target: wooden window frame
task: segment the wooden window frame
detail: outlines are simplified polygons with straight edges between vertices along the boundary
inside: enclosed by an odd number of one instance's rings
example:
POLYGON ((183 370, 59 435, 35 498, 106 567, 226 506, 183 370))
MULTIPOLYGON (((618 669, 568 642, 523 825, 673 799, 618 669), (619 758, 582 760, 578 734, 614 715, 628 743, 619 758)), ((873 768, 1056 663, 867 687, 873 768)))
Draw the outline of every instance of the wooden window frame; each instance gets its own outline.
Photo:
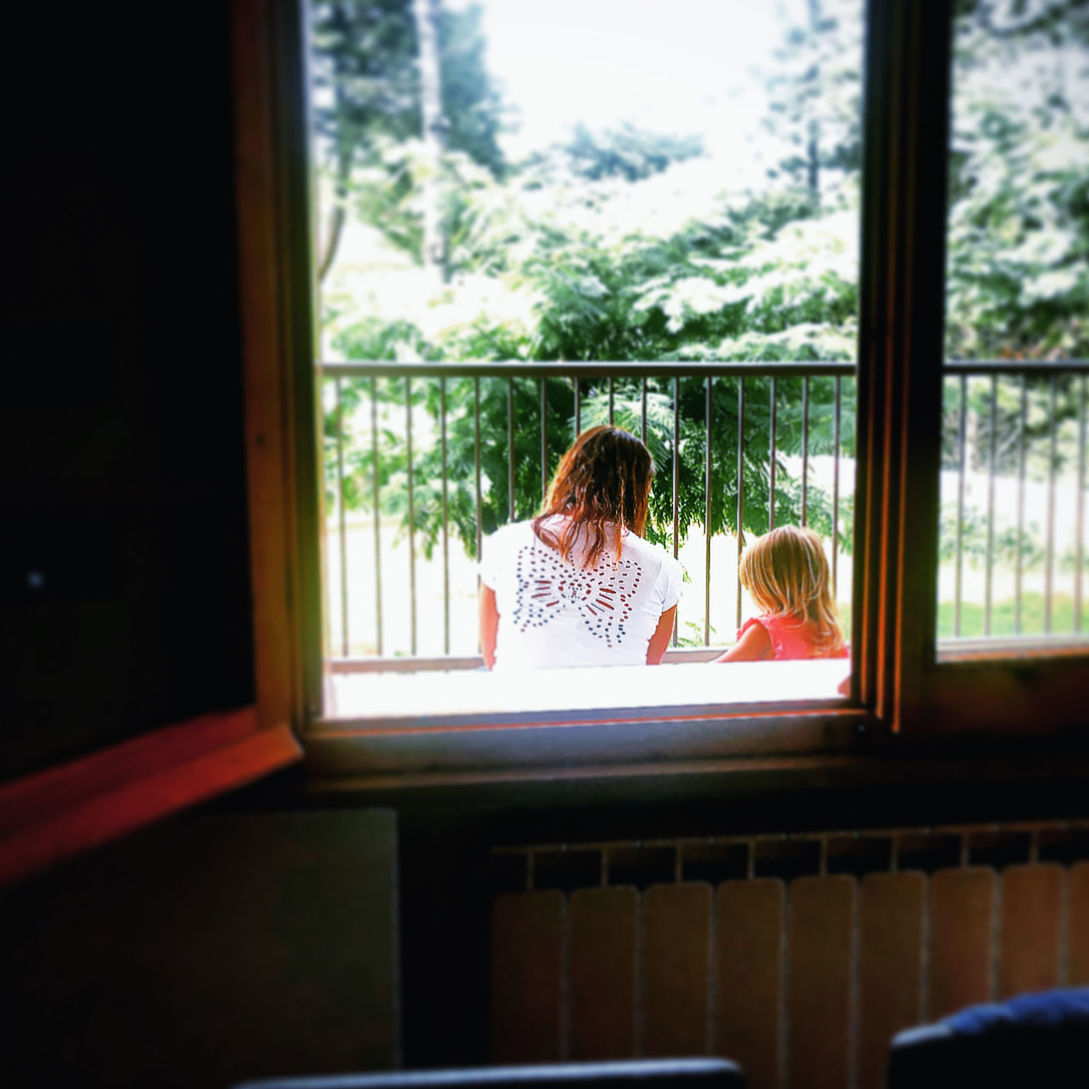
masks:
POLYGON ((846 706, 795 706, 768 713, 745 707, 699 708, 667 717, 651 713, 620 718, 608 710, 547 720, 511 715, 396 729, 321 722, 318 380, 313 353, 314 282, 310 269, 305 3, 301 0, 235 0, 240 241, 258 706, 260 722, 291 722, 304 745, 313 778, 364 787, 694 770, 724 770, 744 761, 836 760, 865 746, 868 753, 966 733, 1052 734, 1081 726, 1089 696, 1085 654, 940 663, 935 650, 938 499, 952 14, 952 0, 866 0, 861 298, 858 368, 858 467, 851 697, 846 706))

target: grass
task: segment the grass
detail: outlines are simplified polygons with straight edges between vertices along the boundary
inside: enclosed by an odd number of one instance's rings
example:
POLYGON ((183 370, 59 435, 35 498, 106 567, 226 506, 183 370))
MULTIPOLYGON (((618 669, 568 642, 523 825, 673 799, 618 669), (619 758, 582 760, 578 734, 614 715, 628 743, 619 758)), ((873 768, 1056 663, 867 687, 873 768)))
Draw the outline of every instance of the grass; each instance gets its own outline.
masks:
MULTIPOLYGON (((1027 592, 1022 595, 1020 633, 1026 635, 1045 634, 1045 597, 1037 592, 1027 592)), ((1050 633, 1070 633, 1074 631, 1074 604, 1071 595, 1052 594, 1050 633)), ((1009 599, 992 603, 989 636, 1018 635, 1015 625, 1015 600, 1009 599)), ((960 610, 960 637, 976 637, 984 635, 984 606, 974 602, 962 602, 960 610)), ((938 639, 954 637, 954 602, 939 602, 938 619, 938 639)), ((1088 627, 1084 614, 1082 619, 1083 631, 1088 627)))

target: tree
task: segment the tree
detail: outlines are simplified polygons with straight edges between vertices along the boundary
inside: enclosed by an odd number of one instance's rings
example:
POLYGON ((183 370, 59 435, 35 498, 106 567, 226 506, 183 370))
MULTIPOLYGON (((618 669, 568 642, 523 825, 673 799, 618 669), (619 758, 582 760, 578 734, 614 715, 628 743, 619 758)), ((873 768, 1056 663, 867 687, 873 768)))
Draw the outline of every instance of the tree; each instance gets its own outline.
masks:
POLYGON ((765 131, 784 148, 772 184, 781 181, 807 195, 811 210, 818 211, 838 181, 859 171, 861 163, 861 101, 862 43, 858 4, 853 0, 807 0, 804 24, 787 27, 781 47, 775 53, 776 66, 765 78, 770 97, 768 114, 764 120, 765 131))
POLYGON ((593 181, 611 177, 620 177, 629 182, 636 181, 666 170, 671 163, 682 161, 703 154, 703 141, 696 135, 681 136, 644 130, 626 121, 620 127, 594 134, 583 123, 576 126, 569 141, 563 146, 575 174, 593 181))
MULTIPOLYGON (((324 279, 335 258, 349 209, 381 227, 385 225, 384 211, 405 199, 407 159, 402 148, 422 135, 422 114, 418 32, 412 0, 311 0, 315 128, 321 165, 332 181, 332 205, 318 256, 318 275, 324 279), (360 169, 369 170, 370 184, 361 184, 360 169)), ((442 127, 448 150, 461 151, 498 177, 506 167, 496 139, 502 123, 502 103, 484 67, 479 8, 471 7, 458 12, 442 11, 438 21, 437 61, 441 69, 440 110, 431 109, 431 124, 438 116, 458 119, 442 127)), ((404 221, 395 224, 393 237, 407 240, 404 221)))
POLYGON ((441 67, 439 52, 439 25, 441 17, 441 0, 412 0, 417 43, 417 61, 424 170, 422 189, 423 221, 420 257, 424 268, 445 278, 446 248, 440 192, 442 161, 446 146, 449 123, 443 111, 441 67))

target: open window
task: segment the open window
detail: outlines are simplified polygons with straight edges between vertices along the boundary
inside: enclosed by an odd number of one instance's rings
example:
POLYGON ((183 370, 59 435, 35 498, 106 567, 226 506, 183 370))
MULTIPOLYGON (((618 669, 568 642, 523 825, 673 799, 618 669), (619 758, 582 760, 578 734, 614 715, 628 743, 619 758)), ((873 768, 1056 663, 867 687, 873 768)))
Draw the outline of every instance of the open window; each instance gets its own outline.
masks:
POLYGON ((811 526, 823 536, 842 624, 850 626, 861 133, 862 7, 858 0, 799 3, 756 14, 737 5, 509 4, 447 1, 421 4, 313 4, 311 37, 325 483, 326 718, 467 712, 765 703, 839 697, 843 664, 781 668, 775 684, 745 668, 660 677, 564 675, 538 694, 458 672, 479 669, 476 562, 485 534, 536 513, 563 450, 587 426, 614 422, 644 439, 658 465, 647 536, 680 560, 687 574, 666 664, 702 662, 724 650, 753 608, 736 574, 743 541, 785 522, 811 526), (425 684, 396 674, 437 673, 425 684))
MULTIPOLYGON (((516 265, 525 200, 553 198, 543 178, 560 167, 543 153, 531 166, 541 175, 516 193, 514 165, 487 162, 488 86, 444 88, 441 64, 428 92, 405 90, 444 48, 477 60, 482 9, 428 4, 298 6, 284 1, 269 52, 282 78, 268 104, 277 123, 265 152, 281 183, 248 225, 277 253, 281 275, 264 300, 293 320, 274 330, 265 311, 249 315, 280 355, 280 397, 288 477, 271 488, 282 509, 255 508, 256 544, 288 591, 259 597, 272 604, 263 671, 270 694, 294 707, 315 769, 381 775, 500 774, 573 762, 594 765, 817 749, 855 744, 859 726, 895 731, 1027 723, 1032 701, 1054 693, 1058 724, 1075 718, 1085 662, 1078 638, 1047 641, 1031 664, 945 662, 937 598, 949 541, 939 507, 960 412, 941 390, 961 388, 961 364, 943 365, 946 252, 954 269, 959 253, 945 229, 953 15, 947 5, 804 4, 786 37, 777 93, 794 96, 783 126, 802 138, 775 169, 794 174, 805 214, 783 201, 751 218, 755 243, 726 211, 688 236, 684 205, 701 162, 679 133, 616 127, 607 140, 587 128, 555 151, 585 218, 579 231, 545 219, 522 282, 539 277, 520 325, 481 301, 457 314, 452 302, 468 283, 516 265), (853 666, 850 696, 727 702, 698 690, 691 699, 605 701, 592 692, 579 706, 456 708, 446 701, 412 716, 383 715, 370 670, 414 662, 416 691, 436 691, 420 665, 470 666, 454 683, 472 686, 476 546, 492 525, 532 514, 559 451, 580 428, 602 418, 646 432, 658 462, 655 532, 678 554, 693 544, 692 580, 670 654, 681 658, 729 641, 744 599, 736 592, 736 533, 787 521, 813 520, 829 536, 840 601, 849 604, 853 666), (360 143, 369 114, 337 100, 337 38, 360 16, 403 62, 382 74, 355 70, 352 87, 387 91, 403 107, 360 143), (674 215, 673 233, 657 216, 643 217, 637 271, 617 286, 605 236, 614 197, 658 180, 666 194, 657 211, 674 215), (314 247, 296 217, 308 208, 302 40, 309 36, 316 50, 314 107, 324 164, 314 247), (401 269, 367 270, 391 241, 414 253, 405 276, 427 279, 429 328, 380 299, 401 269), (838 177, 840 266, 828 262, 821 185, 838 177), (443 112, 443 94, 476 94, 474 133, 456 135, 443 112), (358 685, 357 713, 338 723, 322 700, 331 680, 358 685), (324 269, 325 338, 314 373, 311 267, 324 269), (366 157, 350 163, 365 191, 343 183, 345 150, 336 126, 347 115, 366 157), (813 97, 813 72, 842 74, 831 98, 813 97), (352 278, 376 300, 369 313, 349 301, 352 278), (854 102, 854 137, 834 128, 854 102), (286 222, 270 220, 279 199, 293 211, 286 222), (618 350, 607 338, 614 327, 633 341, 618 350), (370 226, 348 239, 361 205, 370 226), (853 229, 859 272, 847 271, 853 229), (799 279, 783 278, 782 263, 794 262, 799 279), (743 326, 755 312, 764 328, 743 326)), ((1073 421, 1074 510, 1084 510, 1084 377, 1064 359, 1082 408, 1062 407, 1061 437, 1073 421)), ((662 6, 660 47, 681 36, 686 5, 662 6)), ((1071 587, 1080 588, 1085 517, 1078 516, 1071 587)), ((972 529, 966 503, 955 531, 962 564, 972 529)), ((258 411, 250 427, 258 463, 269 453, 258 411)), ((968 172, 954 147, 953 210, 968 172)), ((967 377, 969 418, 977 379, 967 377)))

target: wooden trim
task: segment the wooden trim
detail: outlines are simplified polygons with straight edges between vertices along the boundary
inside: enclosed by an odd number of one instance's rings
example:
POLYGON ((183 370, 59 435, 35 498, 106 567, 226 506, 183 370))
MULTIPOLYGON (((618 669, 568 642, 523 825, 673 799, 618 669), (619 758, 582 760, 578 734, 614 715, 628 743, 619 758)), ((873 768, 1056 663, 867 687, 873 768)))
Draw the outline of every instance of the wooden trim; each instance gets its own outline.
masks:
POLYGON ((946 180, 948 151, 951 9, 949 0, 920 5, 907 0, 870 0, 867 13, 868 32, 864 132, 861 312, 859 355, 859 484, 856 494, 860 564, 856 565, 854 644, 857 652, 859 695, 893 731, 918 720, 925 672, 934 662, 941 373, 943 342, 946 180))
POLYGON ((258 716, 263 723, 293 721, 298 707, 298 684, 290 587, 292 583, 291 520, 291 452, 288 415, 290 380, 280 324, 279 249, 274 226, 278 204, 273 166, 276 146, 273 124, 270 25, 265 0, 234 0, 232 27, 236 146, 235 167, 237 201, 240 299, 245 398, 245 431, 254 623, 256 689, 258 716))
POLYGON ((259 729, 256 708, 207 715, 163 729, 0 787, 0 885, 6 885, 174 812, 250 782, 301 759, 303 752, 288 726, 259 729))
POLYGON ((299 6, 292 0, 233 0, 232 39, 236 144, 235 171, 238 220, 239 288, 245 395, 245 423, 253 600, 257 705, 261 725, 289 722, 299 728, 307 715, 316 713, 321 664, 320 565, 317 551, 320 475, 313 342, 306 117, 299 6))

